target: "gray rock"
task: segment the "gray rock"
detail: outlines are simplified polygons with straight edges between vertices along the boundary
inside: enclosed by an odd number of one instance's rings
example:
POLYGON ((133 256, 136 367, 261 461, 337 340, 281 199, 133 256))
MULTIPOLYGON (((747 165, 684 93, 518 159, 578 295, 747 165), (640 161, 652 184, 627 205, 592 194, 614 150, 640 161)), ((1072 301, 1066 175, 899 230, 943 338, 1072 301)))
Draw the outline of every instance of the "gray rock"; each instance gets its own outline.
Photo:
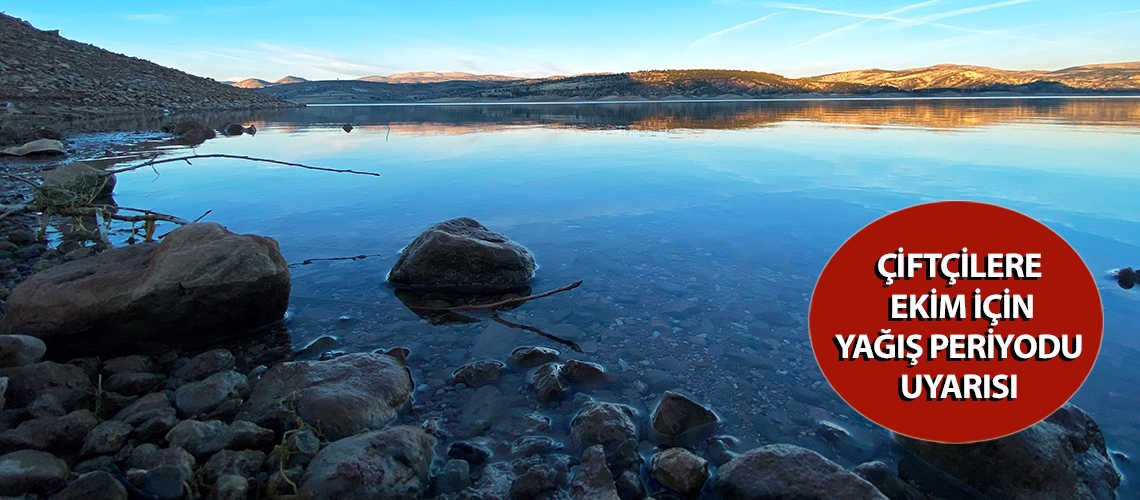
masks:
POLYGON ((606 379, 606 371, 601 365, 594 363, 571 359, 564 363, 561 370, 562 377, 571 382, 586 383, 598 382, 606 379))
POLYGON ((6 368, 22 366, 37 362, 46 352, 46 344, 38 338, 26 335, 0 335, 0 368, 6 368))
POLYGON ((958 445, 942 444, 896 436, 898 442, 925 460, 994 499, 1031 498, 1061 498, 1077 500, 1115 498, 1115 490, 1122 478, 1107 454, 1103 435, 1097 423, 1084 411, 1072 404, 1066 404, 1044 420, 1016 434, 989 441, 958 445))
POLYGON ((515 478, 510 487, 510 500, 529 500, 539 498, 545 495, 558 490, 557 473, 553 468, 543 462, 532 466, 522 474, 515 478))
POLYGON ((430 469, 436 438, 416 427, 398 426, 341 439, 325 447, 310 463, 300 484, 301 495, 316 498, 335 498, 346 500, 381 498, 396 500, 419 498, 427 493, 430 469))
POLYGON ((107 420, 93 428, 86 438, 80 452, 81 456, 114 454, 121 449, 134 429, 123 421, 115 420, 107 420))
POLYGON ((250 485, 247 478, 239 475, 226 475, 220 477, 215 481, 207 500, 244 500, 248 498, 250 485))
POLYGON ((125 487, 109 473, 102 471, 96 471, 83 474, 54 496, 51 500, 128 500, 128 495, 125 487))
POLYGON ((117 420, 121 420, 132 426, 137 426, 151 419, 158 417, 173 417, 177 414, 170 401, 171 395, 166 392, 158 392, 144 396, 130 405, 116 413, 113 419, 117 420))
POLYGON ((55 197, 62 196, 74 196, 87 200, 110 195, 113 191, 116 184, 116 178, 114 174, 110 174, 103 170, 81 162, 74 162, 61 165, 53 169, 43 171, 41 189, 55 197))
POLYGON ((285 448, 276 445, 267 458, 267 462, 271 467, 275 465, 279 468, 290 469, 294 467, 303 467, 308 465, 313 457, 320 451, 320 442, 316 435, 309 429, 303 429, 296 432, 290 433, 286 439, 285 448))
POLYGON ((520 347, 511 352, 512 360, 518 367, 528 368, 537 366, 554 361, 557 359, 560 354, 559 350, 543 347, 520 347))
POLYGON ((535 454, 544 455, 552 453, 563 448, 562 444, 557 442, 552 438, 548 436, 541 436, 529 435, 520 437, 513 442, 511 448, 512 453, 518 457, 527 457, 535 454))
POLYGON ((395 418, 397 409, 409 400, 413 385, 407 369, 391 356, 372 353, 358 353, 345 355, 326 361, 292 362, 279 364, 270 369, 254 387, 237 418, 247 419, 282 433, 288 426, 293 414, 281 402, 291 397, 296 414, 308 423, 320 426, 327 438, 334 439, 385 426, 395 418))
POLYGON ((463 217, 442 222, 433 226, 420 235, 403 250, 387 277, 389 282, 399 285, 430 287, 456 287, 507 288, 523 285, 533 277, 536 266, 533 256, 525 247, 509 240, 506 236, 490 230, 473 219, 463 217))
POLYGON ((103 390, 131 396, 147 394, 152 391, 165 381, 167 377, 161 374, 140 372, 119 372, 103 379, 103 390))
POLYGON ((608 453, 616 450, 621 443, 629 439, 637 439, 638 435, 635 419, 639 417, 637 410, 626 405, 603 402, 595 402, 585 406, 571 422, 571 436, 573 445, 576 450, 581 450, 594 445, 601 444, 608 453))
POLYGON ((9 378, 8 389, 5 395, 8 408, 22 408, 40 395, 49 394, 57 398, 68 411, 80 408, 91 386, 91 382, 82 368, 72 365, 45 361, 17 367, 0 369, 0 376, 9 378))
POLYGON ((50 417, 57 417, 65 415, 67 411, 60 400, 52 394, 46 393, 36 398, 24 408, 29 418, 36 419, 50 417))
POLYGON ((273 430, 265 429, 247 421, 236 421, 229 425, 217 420, 202 422, 194 420, 182 420, 167 434, 166 439, 172 447, 180 447, 196 457, 206 457, 225 449, 267 449, 273 445, 274 435, 273 430))
POLYGON ((831 498, 881 500, 887 500, 875 487, 861 478, 815 452, 798 446, 786 444, 773 444, 754 449, 738 456, 717 470, 716 490, 727 500, 764 498, 769 499, 831 498))
POLYGON ((710 433, 714 431, 718 418, 713 412, 677 392, 665 391, 660 401, 651 414, 651 423, 655 431, 669 438, 673 438, 686 432, 706 430, 710 433))
POLYGON ((215 349, 197 355, 172 373, 172 377, 187 382, 197 381, 219 372, 230 370, 235 367, 235 357, 228 349, 215 349))
POLYGON ((67 464, 49 453, 35 450, 20 450, 0 456, 0 495, 9 496, 20 496, 28 493, 39 494, 44 494, 62 487, 69 472, 67 464))
POLYGON ((68 452, 72 453, 82 445, 86 437, 97 424, 97 420, 89 410, 79 410, 63 416, 40 418, 23 422, 16 428, 0 433, 0 451, 13 451, 19 449, 30 449, 46 451, 68 452))
POLYGON ((151 470, 163 467, 173 467, 181 473, 182 480, 190 480, 196 467, 196 459, 184 449, 180 447, 161 448, 151 443, 145 443, 134 448, 126 461, 129 467, 145 470, 151 470))
POLYGON ((243 477, 255 477, 260 469, 266 457, 264 452, 253 450, 222 450, 210 457, 204 467, 207 483, 212 483, 227 475, 235 475, 243 477))
POLYGON ((268 498, 278 498, 276 497, 293 498, 285 495, 296 495, 298 491, 295 485, 299 484, 304 472, 302 467, 297 467, 283 470, 277 469, 268 478, 265 489, 265 496, 268 498))
POLYGON ((646 497, 646 490, 639 474, 630 470, 626 470, 620 474, 614 480, 618 495, 623 500, 639 500, 646 497))
POLYGON ((458 368, 453 374, 456 382, 466 384, 470 387, 479 387, 497 382, 500 377, 502 369, 506 366, 501 362, 493 360, 485 360, 471 363, 458 368))
POLYGON ((541 366, 532 374, 530 382, 535 389, 537 397, 541 402, 555 398, 565 389, 570 385, 561 377, 561 364, 552 362, 541 366))
POLYGON ((148 357, 139 355, 131 355, 113 358, 107 361, 103 367, 103 374, 108 377, 118 373, 133 372, 148 373, 154 370, 153 365, 148 357))
POLYGON ((673 447, 654 455, 651 461, 651 476, 663 485, 681 493, 690 499, 698 496, 702 487, 709 477, 708 465, 707 461, 684 448, 673 447))
POLYGON ((905 482, 901 480, 889 466, 879 460, 858 465, 853 469, 854 473, 870 483, 891 500, 913 500, 925 497, 905 482))
POLYGON ((491 450, 485 446, 477 442, 471 441, 459 441, 452 444, 448 451, 448 457, 462 460, 471 465, 478 467, 484 464, 492 454, 491 450))
POLYGON ((174 392, 174 405, 184 417, 190 417, 211 412, 228 399, 239 396, 248 390, 248 381, 244 375, 232 370, 212 374, 201 381, 187 383, 174 392))
POLYGON ((181 472, 177 467, 163 466, 128 477, 134 485, 155 500, 177 500, 183 498, 185 492, 184 479, 181 472))
POLYGON ((163 348, 171 344, 188 345, 203 338, 203 331, 213 334, 242 333, 281 319, 287 306, 290 283, 288 268, 275 240, 255 235, 235 235, 214 222, 184 225, 167 234, 160 244, 145 243, 115 248, 91 257, 62 264, 36 274, 19 284, 12 292, 7 303, 7 316, 0 321, 0 332, 23 333, 43 339, 62 355, 71 353, 126 352, 163 348))
POLYGON ((571 485, 571 495, 574 500, 619 500, 619 495, 613 478, 605 462, 605 451, 601 445, 595 445, 586 449, 583 455, 581 464, 574 476, 571 485))
POLYGON ((433 489, 438 494, 457 493, 468 487, 472 486, 470 475, 470 466, 466 461, 458 459, 453 459, 448 461, 438 475, 433 478, 433 489))
POLYGON ((169 431, 181 421, 172 415, 161 415, 150 418, 144 421, 135 428, 135 434, 138 439, 145 442, 150 442, 164 440, 169 431))

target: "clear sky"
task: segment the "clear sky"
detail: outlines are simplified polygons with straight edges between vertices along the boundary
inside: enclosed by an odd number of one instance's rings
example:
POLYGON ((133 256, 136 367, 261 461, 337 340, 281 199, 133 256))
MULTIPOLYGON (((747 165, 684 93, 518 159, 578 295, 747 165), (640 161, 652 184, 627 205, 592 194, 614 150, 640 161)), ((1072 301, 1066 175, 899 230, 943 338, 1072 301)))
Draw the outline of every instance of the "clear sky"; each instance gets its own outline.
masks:
POLYGON ((1054 69, 1083 64, 1140 60, 1140 3, 1136 0, 966 0, 608 1, 414 1, 170 0, 141 2, 92 0, 20 1, 1 6, 5 13, 28 20, 39 29, 60 29, 62 36, 220 80, 254 77, 275 80, 287 74, 313 79, 345 79, 410 71, 458 71, 526 76, 682 68, 717 68, 767 71, 795 77, 866 68, 898 69, 944 63, 983 65, 1008 69, 1054 69))

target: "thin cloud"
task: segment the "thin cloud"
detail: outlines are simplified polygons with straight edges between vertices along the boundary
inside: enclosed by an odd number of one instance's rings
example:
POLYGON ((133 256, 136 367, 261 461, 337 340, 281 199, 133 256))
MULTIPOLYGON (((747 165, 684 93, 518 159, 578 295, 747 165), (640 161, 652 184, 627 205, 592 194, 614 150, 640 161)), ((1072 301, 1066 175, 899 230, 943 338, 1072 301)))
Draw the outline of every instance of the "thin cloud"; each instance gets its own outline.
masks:
POLYGON ((757 24, 780 14, 780 12, 775 12, 750 21, 749 21, 712 33, 693 42, 686 49, 691 49, 703 42, 718 38, 726 34, 757 24))
POLYGON ((294 64, 310 68, 348 76, 357 76, 363 74, 374 74, 390 68, 383 66, 364 63, 341 58, 308 50, 300 50, 261 42, 260 47, 285 57, 287 59, 273 58, 274 61, 284 64, 294 64))
POLYGON ((915 9, 929 6, 937 3, 941 0, 930 0, 906 6, 881 14, 870 16, 850 25, 826 32, 817 36, 812 39, 792 47, 791 49, 797 48, 813 44, 821 40, 849 31, 853 30, 874 20, 889 19, 898 14, 915 9))
POLYGON ((1007 1, 999 2, 985 5, 959 9, 947 12, 911 19, 909 21, 919 25, 926 24, 937 20, 980 12, 992 9, 1021 4, 1036 1, 1034 0, 1009 0, 1007 1))

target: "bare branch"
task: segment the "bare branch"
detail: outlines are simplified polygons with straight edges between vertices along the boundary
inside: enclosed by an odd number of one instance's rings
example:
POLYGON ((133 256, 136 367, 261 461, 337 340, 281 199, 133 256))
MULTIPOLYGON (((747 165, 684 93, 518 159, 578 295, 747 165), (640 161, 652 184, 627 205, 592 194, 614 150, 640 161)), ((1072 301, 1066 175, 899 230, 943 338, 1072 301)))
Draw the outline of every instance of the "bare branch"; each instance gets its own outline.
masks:
POLYGON ((566 339, 561 338, 543 331, 536 327, 515 323, 501 318, 496 312, 492 312, 490 316, 492 320, 509 327, 533 332, 566 346, 578 353, 584 352, 580 346, 574 342, 566 339))
POLYGON ((507 299, 491 303, 481 304, 475 304, 440 308, 434 307, 424 307, 409 305, 409 308, 421 311, 449 311, 472 310, 493 310, 505 306, 519 304, 532 300, 549 296, 558 293, 576 288, 584 282, 580 280, 568 285, 542 293, 507 299))
POLYGON ((323 167, 319 167, 270 159, 238 155, 220 154, 196 154, 182 157, 159 159, 153 159, 137 165, 115 169, 106 170, 109 174, 115 174, 134 170, 147 167, 152 167, 157 164, 184 161, 188 163, 190 159, 203 158, 224 158, 237 159, 270 163, 275 164, 298 167, 306 169, 339 173, 349 173, 353 174, 374 176, 378 177, 382 175, 374 172, 367 172, 348 169, 336 169, 323 167))
POLYGON ((25 177, 9 173, 4 172, 0 172, 0 176, 6 177, 10 179, 26 183, 30 185, 35 188, 39 188, 41 186, 34 181, 25 177))
POLYGON ((340 261, 349 260, 354 261, 364 259, 368 257, 380 257, 382 254, 362 254, 360 255, 344 257, 320 258, 315 258, 307 259, 299 263, 289 264, 288 267, 293 268, 312 264, 318 261, 340 261))

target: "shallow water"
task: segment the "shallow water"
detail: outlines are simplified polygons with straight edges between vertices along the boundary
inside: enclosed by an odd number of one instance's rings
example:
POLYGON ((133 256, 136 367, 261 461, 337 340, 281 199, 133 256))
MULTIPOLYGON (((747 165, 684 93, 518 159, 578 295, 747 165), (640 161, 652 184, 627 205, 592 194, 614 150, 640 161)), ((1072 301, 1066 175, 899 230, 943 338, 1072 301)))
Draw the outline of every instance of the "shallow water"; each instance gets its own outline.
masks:
MULTIPOLYGON (((890 211, 930 200, 967 199, 1000 204, 1039 219, 1068 240, 1100 279, 1109 269, 1140 264, 1140 99, 1029 99, 1023 100, 864 101, 432 106, 310 107, 256 122, 258 135, 216 139, 196 148, 197 154, 226 153, 377 172, 381 178, 321 172, 231 160, 204 160, 121 173, 115 199, 121 204, 194 218, 203 213, 233 230, 275 237, 288 261, 381 253, 363 260, 320 262, 295 268, 287 327, 298 350, 322 335, 335 336, 343 352, 407 346, 417 388, 414 420, 440 416, 453 436, 513 440, 523 427, 524 415, 535 412, 553 417, 556 432, 567 432, 577 390, 597 399, 628 403, 648 414, 664 389, 680 389, 709 405, 726 420, 722 431, 742 440, 741 449, 774 441, 808 446, 849 467, 872 458, 893 460, 888 433, 863 419, 830 391, 810 352, 805 323, 812 286, 830 255, 856 230, 890 211), (574 340, 587 352, 566 354, 601 363, 616 376, 612 383, 576 389, 554 403, 536 402, 521 372, 510 372, 492 388, 455 388, 446 380, 457 366, 479 359, 506 359, 517 345, 560 346, 538 335, 488 322, 432 327, 402 306, 384 280, 401 247, 430 225, 457 216, 470 216, 532 249, 540 265, 532 288, 538 292, 584 279, 583 286, 503 313, 504 318, 574 340), (844 427, 851 437, 837 440, 820 421, 844 427), (349 134, 339 128, 347 121, 358 127, 349 134)), ((1096 417, 1128 478, 1119 493, 1133 496, 1140 450, 1140 377, 1136 372, 1140 294, 1099 279, 1105 316, 1105 339, 1097 365, 1073 401, 1096 417)))

